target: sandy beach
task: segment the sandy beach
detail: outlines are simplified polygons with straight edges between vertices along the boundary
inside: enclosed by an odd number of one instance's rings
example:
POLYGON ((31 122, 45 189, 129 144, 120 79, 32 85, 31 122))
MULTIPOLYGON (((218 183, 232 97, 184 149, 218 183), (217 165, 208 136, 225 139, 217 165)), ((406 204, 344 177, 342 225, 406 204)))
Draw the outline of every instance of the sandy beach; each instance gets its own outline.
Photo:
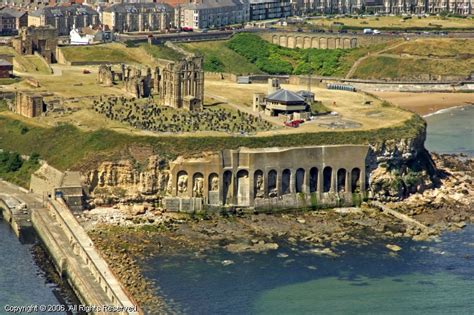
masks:
POLYGON ((430 114, 445 108, 466 105, 474 105, 474 93, 421 93, 399 92, 374 92, 375 95, 405 109, 407 109, 422 115, 430 114))

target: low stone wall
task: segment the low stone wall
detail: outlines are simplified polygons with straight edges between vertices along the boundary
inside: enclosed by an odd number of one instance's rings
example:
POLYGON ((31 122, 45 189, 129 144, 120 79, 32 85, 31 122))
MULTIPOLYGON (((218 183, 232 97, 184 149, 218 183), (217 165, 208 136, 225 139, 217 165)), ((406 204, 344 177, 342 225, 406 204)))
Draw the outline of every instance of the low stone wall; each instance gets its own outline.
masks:
MULTIPOLYGON (((45 244, 61 274, 66 274, 76 292, 80 297, 82 301, 88 305, 112 305, 118 308, 134 309, 136 304, 123 288, 105 261, 95 249, 92 241, 80 225, 62 200, 49 200, 47 206, 48 216, 41 215, 40 212, 32 212, 32 222, 38 234, 45 244), (89 270, 95 279, 94 283, 89 283, 79 275, 85 271, 77 269, 76 264, 69 264, 68 260, 71 255, 77 255, 82 261, 81 269, 86 268, 89 270), (65 239, 58 239, 58 235, 52 233, 48 227, 51 223, 44 219, 48 217, 55 219, 65 236, 65 239), (72 252, 67 251, 61 243, 67 243, 72 248, 72 252), (98 297, 104 294, 108 297, 108 301, 98 300, 98 297), (95 292, 99 287, 102 292, 100 295, 95 292)), ((141 314, 141 311, 128 311, 126 312, 116 312, 120 314, 141 314)), ((112 312, 92 312, 103 314, 112 312)))
MULTIPOLYGON (((411 92, 445 92, 474 91, 474 81, 464 80, 465 79, 452 81, 447 80, 427 81, 392 81, 372 80, 352 79, 348 79, 329 77, 311 77, 311 84, 325 87, 329 84, 337 83, 340 84, 348 84, 355 87, 357 89, 367 91, 388 91, 411 92)), ((309 80, 308 76, 299 76, 293 75, 289 77, 289 83, 297 85, 307 85, 309 80)))

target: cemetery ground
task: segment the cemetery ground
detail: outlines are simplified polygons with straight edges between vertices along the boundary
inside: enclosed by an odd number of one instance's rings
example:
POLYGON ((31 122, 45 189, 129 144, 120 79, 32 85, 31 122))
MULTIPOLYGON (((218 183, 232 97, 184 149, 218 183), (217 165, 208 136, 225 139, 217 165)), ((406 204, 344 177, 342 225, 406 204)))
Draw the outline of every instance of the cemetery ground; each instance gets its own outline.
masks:
MULTIPOLYGON (((228 131, 224 131, 223 125, 214 120, 217 125, 205 128, 210 124, 202 117, 192 121, 199 126, 190 129, 186 126, 190 122, 184 117, 190 115, 183 110, 169 109, 162 110, 156 120, 168 120, 168 124, 177 125, 171 128, 145 128, 149 130, 138 129, 122 119, 112 119, 94 108, 94 101, 98 101, 102 98, 115 97, 133 99, 122 88, 121 83, 110 87, 99 86, 96 82, 98 66, 76 66, 54 65, 55 75, 28 75, 39 82, 40 88, 34 88, 24 81, 1 87, 5 91, 28 90, 39 92, 52 93, 45 99, 56 99, 58 110, 49 113, 45 116, 34 119, 35 123, 45 126, 55 126, 59 124, 72 124, 84 130, 94 130, 105 128, 132 134, 156 135, 162 133, 191 137, 215 135, 241 134, 263 136, 278 134, 289 134, 335 130, 365 130, 383 128, 403 123, 411 117, 411 113, 402 110, 365 93, 359 93, 329 90, 325 88, 313 86, 312 90, 316 95, 316 99, 333 112, 333 115, 319 116, 297 128, 283 127, 284 120, 252 112, 252 95, 257 92, 267 93, 267 84, 251 84, 245 85, 223 80, 205 79, 205 112, 222 111, 226 113, 225 118, 228 131), (179 116, 177 123, 171 119, 172 115, 179 116), (246 120, 250 121, 248 128, 244 125, 246 120), (89 70, 90 74, 83 74, 84 69, 89 70), (242 126, 233 128, 234 124, 242 126), (245 119, 252 115, 252 119, 245 119)), ((158 96, 151 100, 143 99, 130 101, 140 106, 156 104, 158 96)), ((281 87, 296 91, 308 88, 307 86, 284 85, 281 87)), ((2 115, 16 115, 3 111, 2 115)))

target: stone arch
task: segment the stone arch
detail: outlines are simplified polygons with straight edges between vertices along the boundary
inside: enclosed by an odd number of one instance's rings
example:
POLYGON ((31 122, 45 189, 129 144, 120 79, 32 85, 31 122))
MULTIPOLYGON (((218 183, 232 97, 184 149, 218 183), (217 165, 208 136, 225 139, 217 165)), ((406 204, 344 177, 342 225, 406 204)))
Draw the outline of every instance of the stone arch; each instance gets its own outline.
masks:
POLYGON ((311 38, 307 36, 305 38, 304 36, 303 44, 303 48, 308 49, 306 48, 311 48, 311 38))
POLYGON ((357 48, 358 44, 357 38, 352 38, 351 41, 350 47, 353 48, 357 48))
POLYGON ((224 172, 223 177, 222 190, 223 188, 223 203, 224 205, 229 204, 232 202, 232 188, 231 190, 232 184, 232 178, 233 176, 231 171, 228 170, 224 172))
POLYGON ((210 173, 208 177, 208 190, 211 191, 219 191, 219 175, 216 173, 210 173))
POLYGON ((193 180, 192 195, 193 197, 202 198, 204 193, 204 177, 202 173, 198 172, 193 175, 193 180))
POLYGON ((301 168, 298 168, 295 174, 295 192, 298 193, 303 193, 305 190, 305 180, 304 182, 305 176, 305 170, 301 168))
POLYGON ((254 173, 254 197, 257 198, 264 198, 265 196, 264 177, 263 172, 260 170, 256 170, 254 173))
POLYGON ((176 189, 177 195, 183 195, 187 193, 188 191, 188 175, 186 171, 182 170, 177 173, 176 184, 176 189))
POLYGON ((208 200, 209 204, 213 205, 217 205, 220 203, 219 200, 219 189, 220 191, 219 184, 219 175, 215 173, 211 173, 208 177, 208 200))
POLYGON ((244 206, 248 206, 249 204, 249 195, 250 187, 249 172, 246 170, 240 170, 237 172, 236 181, 236 187, 237 205, 244 206))
POLYGON ((288 47, 288 37, 283 35, 282 34, 279 38, 279 45, 283 47, 288 47))
POLYGON ((319 38, 315 37, 313 37, 312 40, 311 48, 315 48, 319 49, 319 38))
POLYGON ((299 48, 304 48, 304 38, 300 36, 299 36, 297 37, 296 38, 296 47, 299 48))
POLYGON ((327 49, 335 49, 336 47, 336 39, 332 37, 330 38, 328 38, 327 47, 327 49))
POLYGON ((317 187, 318 179, 318 168, 316 167, 314 167, 310 169, 310 176, 309 183, 310 193, 316 192, 316 191, 320 189, 320 187, 317 187))
POLYGON ((288 36, 287 46, 285 47, 291 48, 295 48, 296 43, 295 39, 296 38, 292 36, 288 36))
POLYGON ((343 41, 343 48, 346 49, 350 49, 351 47, 351 40, 348 38, 344 38, 343 41))
POLYGON ((332 168, 328 166, 324 168, 323 173, 323 192, 328 192, 331 190, 332 176, 332 168))
POLYGON ((347 171, 343 168, 342 168, 337 171, 337 192, 345 192, 345 186, 347 171))
POLYGON ((319 39, 319 48, 322 49, 327 49, 327 38, 323 38, 325 37, 319 39))
POLYGON ((278 196, 277 181, 277 172, 274 170, 270 170, 268 173, 268 181, 267 185, 268 193, 269 197, 274 197, 278 196))
POLYGON ((277 45, 279 44, 279 40, 278 35, 273 35, 272 38, 272 42, 273 44, 277 44, 277 45))
POLYGON ((288 169, 284 169, 282 173, 281 188, 281 193, 282 195, 291 193, 290 192, 290 187, 291 175, 291 171, 288 169))
POLYGON ((353 168, 351 172, 351 192, 354 193, 359 193, 360 191, 360 176, 361 172, 359 168, 353 168))

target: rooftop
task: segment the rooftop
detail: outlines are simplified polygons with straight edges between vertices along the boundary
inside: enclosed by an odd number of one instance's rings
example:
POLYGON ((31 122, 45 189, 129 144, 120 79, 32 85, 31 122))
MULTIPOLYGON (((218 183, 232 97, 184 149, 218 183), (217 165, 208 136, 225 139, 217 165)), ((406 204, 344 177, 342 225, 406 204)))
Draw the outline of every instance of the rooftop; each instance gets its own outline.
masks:
POLYGON ((282 89, 280 89, 270 94, 266 97, 267 100, 280 103, 287 104, 300 104, 305 103, 305 99, 301 96, 294 92, 288 90, 282 89))

